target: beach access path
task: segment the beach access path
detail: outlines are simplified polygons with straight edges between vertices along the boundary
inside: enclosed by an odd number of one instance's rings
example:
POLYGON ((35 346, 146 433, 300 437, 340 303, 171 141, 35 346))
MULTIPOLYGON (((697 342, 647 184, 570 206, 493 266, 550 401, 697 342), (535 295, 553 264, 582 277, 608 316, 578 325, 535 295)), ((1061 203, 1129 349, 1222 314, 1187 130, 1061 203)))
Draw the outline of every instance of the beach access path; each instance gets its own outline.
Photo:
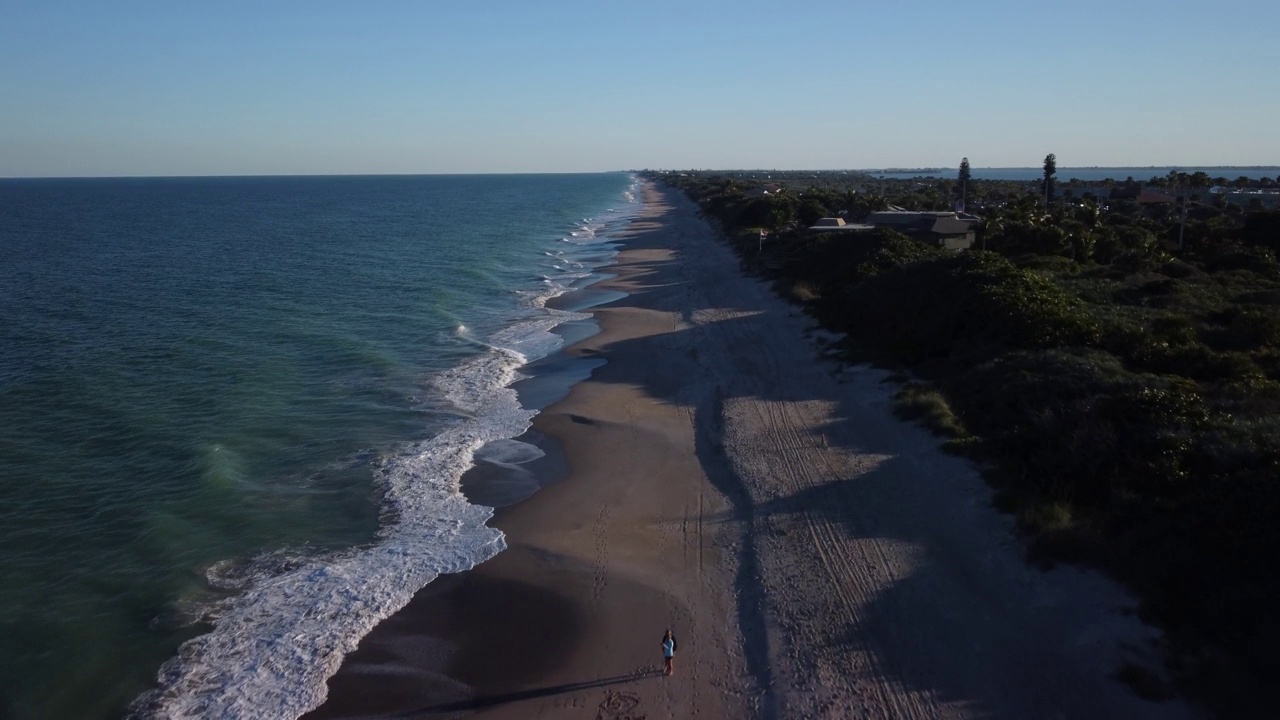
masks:
POLYGON ((823 354, 824 336, 803 313, 739 270, 739 262, 682 194, 645 182, 643 211, 623 237, 623 249, 606 285, 629 296, 593 310, 603 331, 565 351, 608 361, 535 419, 534 430, 555 438, 563 449, 568 476, 495 517, 511 548, 470 572, 434 583, 405 611, 376 630, 331 682, 331 700, 314 717, 648 718, 1196 718, 1182 701, 1144 701, 1114 677, 1127 663, 1161 676, 1160 635, 1134 617, 1135 602, 1118 586, 1093 572, 1070 568, 1041 571, 1027 565, 1010 519, 991 509, 991 492, 969 462, 940 452, 937 438, 892 416, 893 387, 880 370, 843 365, 823 354), (445 671, 459 685, 428 687, 409 672, 415 639, 442 635, 457 647, 445 671), (679 640, 674 677, 660 677, 662 632, 670 626, 679 640))

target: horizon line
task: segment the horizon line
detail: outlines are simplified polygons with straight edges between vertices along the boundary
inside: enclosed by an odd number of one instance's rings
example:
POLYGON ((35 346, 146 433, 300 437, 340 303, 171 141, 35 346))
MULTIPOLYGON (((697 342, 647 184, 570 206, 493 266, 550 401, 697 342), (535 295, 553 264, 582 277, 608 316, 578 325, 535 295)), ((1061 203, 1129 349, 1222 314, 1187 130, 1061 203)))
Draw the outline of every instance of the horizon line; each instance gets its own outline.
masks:
MULTIPOLYGON (((414 172, 396 173, 363 172, 341 173, 256 173, 117 175, 12 175, 0 176, 0 181, 19 180, 195 179, 300 178, 375 177, 453 177, 519 175, 580 175, 653 172, 853 172, 867 174, 891 172, 895 174, 956 169, 951 166, 937 165, 919 165, 915 166, 890 166, 855 168, 726 168, 642 168, 577 171, 414 172)), ((1245 165, 1181 164, 1153 165, 1062 165, 1057 171, 1072 170, 1152 169, 1159 168, 1179 169, 1200 168, 1230 170, 1280 169, 1280 163, 1245 165)), ((971 170, 1037 170, 1040 165, 1011 166, 971 166, 971 170)))
POLYGON ((521 171, 497 172, 380 173, 245 173, 203 174, 113 175, 13 175, 0 176, 0 181, 13 180, 78 180, 101 179, 200 179, 223 178, 230 179, 253 178, 321 178, 344 177, 412 177, 526 175, 581 175, 641 172, 637 170, 617 170, 576 171, 521 171))

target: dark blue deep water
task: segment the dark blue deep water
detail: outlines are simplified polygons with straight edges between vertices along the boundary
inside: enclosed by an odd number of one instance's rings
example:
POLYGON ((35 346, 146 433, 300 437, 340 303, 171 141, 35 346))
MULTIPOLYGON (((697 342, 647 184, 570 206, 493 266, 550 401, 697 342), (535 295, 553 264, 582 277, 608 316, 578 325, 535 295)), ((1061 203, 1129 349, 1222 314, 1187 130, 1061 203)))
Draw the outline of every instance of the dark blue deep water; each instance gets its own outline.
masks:
POLYGON ((589 278, 612 255, 607 236, 631 213, 630 175, 601 175, 28 180, 0 180, 0 715, 16 718, 108 718, 125 713, 236 717, 249 707, 263 717, 293 717, 314 702, 326 676, 362 635, 437 574, 469 567, 503 548, 501 535, 485 526, 489 509, 468 504, 457 491, 457 477, 488 444, 516 465, 539 453, 505 441, 522 433, 530 417, 507 388, 525 362, 556 350, 552 326, 572 316, 543 308, 543 300, 589 278))

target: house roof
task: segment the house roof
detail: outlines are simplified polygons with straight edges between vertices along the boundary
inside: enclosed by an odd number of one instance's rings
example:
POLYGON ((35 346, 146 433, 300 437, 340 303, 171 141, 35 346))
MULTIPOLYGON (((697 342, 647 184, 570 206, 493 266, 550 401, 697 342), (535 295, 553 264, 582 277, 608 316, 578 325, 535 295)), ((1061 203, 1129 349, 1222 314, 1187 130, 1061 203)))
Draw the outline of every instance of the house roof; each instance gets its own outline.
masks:
POLYGON ((951 235, 965 234, 973 230, 975 223, 974 221, 957 218, 938 218, 934 223, 931 229, 934 234, 951 235))
POLYGON ((820 232, 855 232, 866 231, 876 229, 872 225, 852 223, 843 223, 839 225, 828 225, 816 224, 807 228, 811 231, 820 232))
POLYGON ((963 215, 950 211, 908 211, 896 209, 872 213, 867 219, 867 223, 877 226, 884 226, 910 234, 920 235, 930 233, 941 235, 959 235, 969 233, 977 224, 979 219, 971 215, 963 215))
POLYGON ((874 212, 867 219, 868 223, 876 225, 889 225, 893 226, 908 225, 913 225, 927 220, 931 221, 940 218, 955 218, 957 213, 950 211, 914 211, 895 209, 874 212))
POLYGON ((1172 196, 1147 190, 1143 190, 1136 198, 1136 202, 1153 204, 1158 203, 1174 203, 1176 199, 1172 196))

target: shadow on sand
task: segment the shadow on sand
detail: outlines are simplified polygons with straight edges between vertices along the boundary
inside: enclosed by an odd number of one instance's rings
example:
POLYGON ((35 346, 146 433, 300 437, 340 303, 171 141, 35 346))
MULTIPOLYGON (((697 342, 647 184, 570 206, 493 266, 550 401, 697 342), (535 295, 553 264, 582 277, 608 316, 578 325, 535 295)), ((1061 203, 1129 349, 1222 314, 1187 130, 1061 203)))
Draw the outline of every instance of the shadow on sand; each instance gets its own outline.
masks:
POLYGON ((662 676, 661 670, 651 669, 641 672, 572 683, 567 683, 520 691, 482 696, 466 700, 443 703, 387 717, 406 718, 416 717, 424 714, 478 710, 509 703, 525 700, 552 696, 636 681, 646 678, 662 676))

